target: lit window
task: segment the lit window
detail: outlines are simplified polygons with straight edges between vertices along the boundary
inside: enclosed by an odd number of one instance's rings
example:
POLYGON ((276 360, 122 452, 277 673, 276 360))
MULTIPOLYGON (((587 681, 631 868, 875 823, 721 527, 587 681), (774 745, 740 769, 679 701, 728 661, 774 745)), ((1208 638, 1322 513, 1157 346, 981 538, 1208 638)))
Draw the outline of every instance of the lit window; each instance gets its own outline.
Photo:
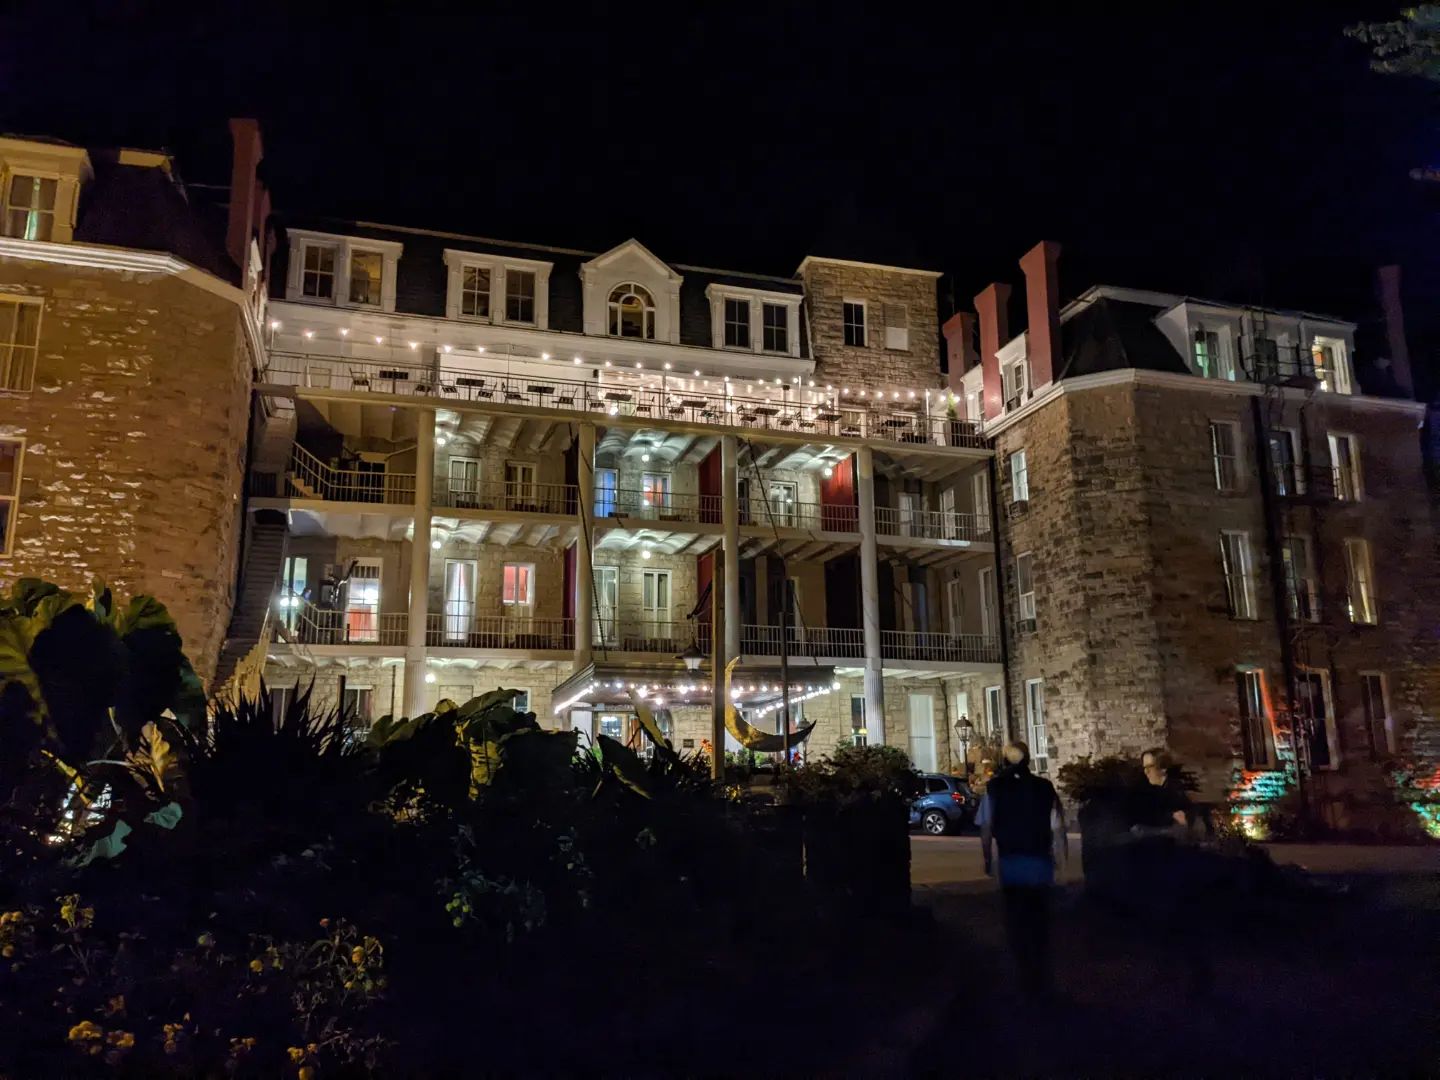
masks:
POLYGON ((6 556, 12 553, 18 513, 23 452, 23 443, 17 440, 0 440, 0 556, 6 556))
POLYGON ((1314 374, 1319 390, 1346 394, 1350 393, 1349 372, 1345 344, 1341 340, 1329 338, 1316 337, 1312 345, 1311 351, 1314 374))
POLYGON ((1027 729, 1034 771, 1039 775, 1048 771, 1048 734, 1046 728, 1044 683, 1043 679, 1032 679, 1025 682, 1027 729))
POLYGON ((643 507, 650 508, 669 509, 670 503, 671 478, 669 474, 645 472, 642 476, 642 491, 643 507))
POLYGON ((884 321, 885 348, 889 350, 909 351, 909 326, 907 305, 899 304, 885 304, 883 309, 884 321))
POLYGON ((334 298, 334 284, 336 251, 334 247, 310 244, 304 246, 303 258, 302 296, 328 300, 334 298))
POLYGON ((1374 585, 1374 574, 1369 541, 1359 538, 1350 538, 1345 540, 1348 580, 1349 618, 1353 623, 1374 625, 1378 620, 1378 615, 1374 585))
POLYGON ((768 499, 771 518, 771 524, 793 527, 796 520, 797 484, 789 482, 771 482, 768 486, 768 499))
POLYGON ((505 483, 506 509, 523 510, 535 509, 537 500, 536 477, 536 467, 532 463, 508 461, 505 466, 505 483))
POLYGON ((615 512, 617 487, 617 471, 611 468, 596 468, 594 475, 594 516, 600 518, 612 516, 615 512))
POLYGON ((38 332, 42 306, 39 300, 0 299, 0 391, 28 391, 32 389, 38 351, 38 332))
POLYGON ((1209 426, 1212 451, 1214 477, 1217 491, 1233 492, 1240 490, 1240 474, 1238 458, 1239 430, 1236 424, 1223 421, 1212 421, 1209 426))
POLYGON ((654 303, 648 290, 635 283, 626 283, 615 288, 610 295, 608 306, 609 310, 609 335, 630 338, 653 339, 655 335, 654 327, 655 309, 654 303))
POLYGON ((1217 331, 1200 328, 1195 331, 1193 352, 1196 372, 1202 377, 1229 380, 1234 380, 1234 369, 1224 345, 1221 335, 1217 331))
POLYGON ((1249 532, 1237 531, 1222 531, 1220 535, 1220 545, 1228 608, 1231 617, 1239 619, 1256 619, 1256 597, 1249 532))
POLYGON ((852 695, 850 714, 851 738, 854 746, 867 746, 867 731, 865 717, 865 698, 861 695, 852 695))
POLYGON ((1036 619, 1036 604, 1033 579, 1033 553, 1025 553, 1017 556, 1015 560, 1015 570, 1019 615, 1020 621, 1033 623, 1036 619))
POLYGON ((1024 357, 1005 364, 1002 368, 1002 392, 1004 399, 1004 406, 1007 411, 1019 408, 1023 402, 1026 391, 1026 369, 1024 357))
POLYGON ((503 565, 502 592, 502 604, 509 606, 527 606, 533 604, 533 566, 529 564, 507 563, 503 565))
POLYGON ((763 337, 762 347, 765 351, 776 352, 787 352, 789 348, 788 339, 788 309, 783 305, 766 303, 762 305, 763 337))
POLYGON ((373 689, 369 687, 359 687, 346 685, 342 706, 342 718, 351 726, 362 730, 369 727, 372 719, 372 705, 373 689))
POLYGON ((1283 541, 1281 552, 1285 573, 1290 618, 1299 621, 1316 623, 1319 619, 1319 583, 1311 553, 1310 539, 1303 536, 1286 536, 1283 541))
POLYGON ((1012 502, 1028 502, 1030 495, 1028 487, 1028 468, 1026 456, 1026 452, 1022 449, 1009 454, 1008 461, 1012 492, 1012 502))
POLYGON ((530 703, 530 692, 526 689, 518 692, 512 700, 511 705, 514 711, 518 713, 528 712, 530 703))
POLYGON ((1362 496, 1362 480, 1358 439, 1351 435, 1332 433, 1328 434, 1335 498, 1346 501, 1359 501, 1362 496))
POLYGON ((490 318, 491 288, 491 272, 488 267, 476 266, 464 266, 462 270, 461 291, 461 314, 468 317, 490 318))
POLYGON ((866 327, 866 308, 863 302, 844 301, 843 306, 843 338, 845 346, 854 346, 863 347, 867 344, 866 327))
POLYGON ((504 273, 506 297, 506 320, 510 322, 530 324, 535 323, 535 301, 536 279, 535 273, 531 271, 507 268, 504 273))
POLYGON ((724 301, 724 343, 726 347, 751 349, 750 316, 750 304, 748 300, 726 297, 724 301))
POLYGON ((4 236, 28 240, 49 241, 53 235, 57 179, 22 175, 12 175, 5 200, 4 236))
POLYGON ((1267 707, 1263 671, 1251 669, 1237 672, 1236 677, 1239 701, 1240 721, 1243 760, 1246 768, 1252 770, 1270 769, 1273 764, 1273 744, 1267 707))
POLYGON ((355 250, 351 254, 349 299, 351 303, 373 306, 381 306, 381 285, 383 269, 383 257, 379 252, 355 250))
POLYGON ((1375 754, 1395 752, 1397 746, 1396 734, 1388 703, 1388 690, 1383 673, 1370 672, 1360 674, 1362 694, 1367 728, 1375 754))

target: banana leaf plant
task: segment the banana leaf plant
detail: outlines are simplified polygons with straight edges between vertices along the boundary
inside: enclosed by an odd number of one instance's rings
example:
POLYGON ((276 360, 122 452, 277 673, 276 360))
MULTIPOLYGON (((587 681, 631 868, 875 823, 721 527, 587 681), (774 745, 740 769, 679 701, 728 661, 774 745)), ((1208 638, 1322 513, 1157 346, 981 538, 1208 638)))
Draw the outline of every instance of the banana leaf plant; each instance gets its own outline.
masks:
POLYGON ((164 604, 143 594, 121 604, 98 580, 84 596, 33 578, 22 578, 0 600, 0 801, 9 802, 21 797, 37 806, 55 806, 74 817, 73 801, 87 808, 98 792, 91 764, 143 753, 148 730, 167 715, 183 726, 204 723, 204 690, 183 651, 180 635, 164 604))

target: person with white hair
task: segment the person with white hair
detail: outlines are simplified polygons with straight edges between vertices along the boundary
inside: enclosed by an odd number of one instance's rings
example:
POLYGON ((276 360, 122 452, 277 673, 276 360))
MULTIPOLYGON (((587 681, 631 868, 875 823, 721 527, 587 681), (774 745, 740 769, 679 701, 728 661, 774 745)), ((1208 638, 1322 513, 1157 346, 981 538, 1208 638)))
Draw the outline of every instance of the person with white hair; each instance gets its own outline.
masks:
POLYGON ((1051 897, 1057 864, 1063 866, 1068 857, 1063 808, 1051 782, 1030 772, 1030 752, 1025 743, 1017 741, 1004 746, 1004 767, 989 783, 976 815, 987 877, 995 872, 992 850, 998 848, 1000 882, 1004 904, 1008 942, 1018 970, 1021 987, 1026 993, 1039 996, 1051 992, 1053 975, 1050 952, 1051 897))

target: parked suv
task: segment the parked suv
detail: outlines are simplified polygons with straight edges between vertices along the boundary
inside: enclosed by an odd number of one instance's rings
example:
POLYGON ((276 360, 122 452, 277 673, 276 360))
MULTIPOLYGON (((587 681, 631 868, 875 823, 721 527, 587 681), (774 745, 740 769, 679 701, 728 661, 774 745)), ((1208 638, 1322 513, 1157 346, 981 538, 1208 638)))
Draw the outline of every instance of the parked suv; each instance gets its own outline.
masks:
POLYGON ((924 774, 920 777, 923 793, 912 802, 910 810, 910 825, 920 827, 925 833, 937 836, 972 823, 979 801, 965 780, 959 777, 937 774, 924 774))

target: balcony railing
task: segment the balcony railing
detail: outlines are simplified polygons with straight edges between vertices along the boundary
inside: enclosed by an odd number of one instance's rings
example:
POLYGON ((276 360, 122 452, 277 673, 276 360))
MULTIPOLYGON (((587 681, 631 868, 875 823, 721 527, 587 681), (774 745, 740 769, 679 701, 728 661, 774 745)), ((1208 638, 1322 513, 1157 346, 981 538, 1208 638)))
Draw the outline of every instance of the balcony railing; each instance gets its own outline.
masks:
POLYGON ((564 515, 573 515, 576 511, 579 487, 569 484, 492 480, 468 480, 440 477, 435 481, 432 506, 457 509, 496 510, 564 515))
POLYGON ((648 619, 643 616, 638 618, 626 617, 595 619, 592 647, 625 652, 644 652, 677 655, 683 651, 693 642, 699 642, 702 649, 708 648, 708 628, 701 623, 685 620, 648 619))
MULTIPOLYGON (((823 627, 817 628, 789 626, 786 638, 788 656, 794 658, 864 658, 863 631, 856 629, 823 627)), ((759 656, 779 656, 781 651, 781 627, 772 625, 748 624, 742 627, 741 648, 743 654, 759 656)))
POLYGON ((651 388, 618 382, 577 381, 502 374, 489 369, 448 364, 425 366, 326 355, 279 352, 271 353, 262 379, 271 384, 421 397, 431 402, 484 402, 607 416, 683 422, 709 426, 928 445, 985 448, 980 422, 955 419, 939 406, 939 391, 932 411, 925 396, 913 401, 887 400, 882 393, 860 401, 835 391, 823 396, 811 391, 778 391, 775 398, 664 387, 651 388))
POLYGON ((448 602, 444 611, 427 615, 426 647, 568 651, 574 650, 574 619, 566 618, 473 614, 468 603, 448 602))
POLYGON ((413 504, 415 497, 415 474, 379 470, 340 469, 323 461, 297 444, 292 455, 287 495, 330 501, 387 504, 413 504))
POLYGON ((1329 466, 1319 465, 1306 468, 1298 463, 1279 462, 1273 465, 1273 475, 1276 493, 1279 497, 1291 499, 1330 500, 1338 497, 1343 498, 1344 480, 1338 471, 1329 466))
POLYGON ((881 652, 884 659, 962 663, 997 663, 1001 660, 998 639, 988 635, 898 631, 885 630, 881 635, 881 652))
POLYGON ((280 620, 300 644, 330 646, 336 645, 400 647, 406 645, 407 613, 381 612, 372 607, 365 606, 342 609, 323 609, 296 596, 281 596, 278 600, 281 605, 280 620))
POLYGON ((656 521, 691 523, 706 522, 719 523, 722 515, 721 496, 622 488, 596 493, 595 518, 637 518, 656 521))
POLYGON ((875 513, 877 534, 936 540, 955 540, 971 542, 990 539, 990 516, 967 513, 884 507, 877 507, 875 513))

